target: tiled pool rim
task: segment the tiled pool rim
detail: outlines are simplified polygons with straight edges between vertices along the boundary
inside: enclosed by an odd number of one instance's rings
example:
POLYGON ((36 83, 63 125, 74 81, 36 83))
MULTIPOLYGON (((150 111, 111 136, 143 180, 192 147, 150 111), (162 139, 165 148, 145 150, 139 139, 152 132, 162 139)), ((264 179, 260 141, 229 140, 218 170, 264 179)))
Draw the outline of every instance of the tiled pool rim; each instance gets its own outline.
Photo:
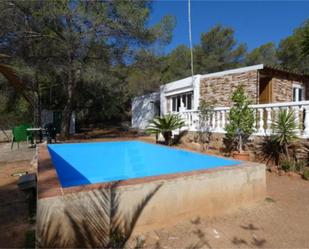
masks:
MULTIPOLYGON (((56 170, 54 166, 46 144, 41 144, 38 148, 38 174, 37 178, 38 184, 38 199, 59 196, 74 193, 85 191, 90 191, 95 189, 106 188, 112 186, 114 182, 108 182, 89 184, 79 186, 67 187, 63 188, 58 177, 56 170)), ((160 181, 169 180, 182 177, 191 176, 208 173, 208 174, 224 170, 232 170, 236 168, 240 168, 251 167, 254 165, 262 165, 257 163, 243 161, 239 164, 228 166, 219 166, 215 168, 198 170, 195 170, 187 172, 182 172, 171 174, 166 174, 155 176, 150 176, 125 180, 118 181, 117 186, 118 187, 129 185, 140 184, 155 181, 160 181)), ((185 149, 179 147, 179 149, 191 152, 202 154, 203 153, 185 149)), ((216 157, 225 158, 224 157, 213 155, 211 155, 216 157)), ((173 147, 173 149, 178 149, 178 148, 173 147)), ((117 141, 123 141, 121 140, 114 140, 117 141)), ((165 146, 164 144, 159 146, 165 146)))

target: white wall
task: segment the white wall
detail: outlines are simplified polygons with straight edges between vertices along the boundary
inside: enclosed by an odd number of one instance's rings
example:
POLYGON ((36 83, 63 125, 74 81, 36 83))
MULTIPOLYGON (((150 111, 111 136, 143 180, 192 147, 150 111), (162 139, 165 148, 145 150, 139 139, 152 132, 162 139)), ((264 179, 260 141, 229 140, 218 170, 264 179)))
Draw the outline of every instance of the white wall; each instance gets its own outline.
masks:
POLYGON ((193 110, 197 110, 199 106, 200 92, 200 79, 201 75, 195 75, 193 78, 193 83, 192 81, 192 77, 189 77, 176 81, 166 84, 160 87, 160 95, 161 113, 162 115, 166 114, 169 110, 167 110, 166 102, 166 98, 174 95, 191 91, 193 92, 194 99, 193 100, 193 110))
POLYGON ((132 101, 132 128, 143 129, 145 129, 149 123, 149 121, 153 119, 155 116, 159 114, 160 113, 156 113, 155 104, 156 101, 157 103, 160 99, 160 95, 159 91, 154 93, 148 94, 141 96, 135 97, 132 101))

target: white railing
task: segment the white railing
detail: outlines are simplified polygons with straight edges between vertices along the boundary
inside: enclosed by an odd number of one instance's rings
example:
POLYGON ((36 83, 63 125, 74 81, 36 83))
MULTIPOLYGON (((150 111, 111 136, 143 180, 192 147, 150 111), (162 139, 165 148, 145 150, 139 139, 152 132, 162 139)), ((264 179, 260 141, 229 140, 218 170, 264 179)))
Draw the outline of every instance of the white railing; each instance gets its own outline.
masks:
MULTIPOLYGON (((295 116, 295 120, 297 127, 296 133, 301 137, 309 138, 309 101, 302 101, 298 102, 287 102, 266 104, 250 105, 253 110, 254 108, 255 118, 254 130, 255 129, 254 135, 270 135, 272 131, 271 127, 274 120, 280 109, 286 109, 293 110, 295 116)), ((195 110, 185 110, 183 109, 179 112, 185 122, 186 126, 185 128, 191 131, 203 130, 207 128, 210 132, 225 133, 224 127, 228 122, 228 114, 231 107, 215 107, 206 122, 201 125, 199 118, 199 112, 195 110)))

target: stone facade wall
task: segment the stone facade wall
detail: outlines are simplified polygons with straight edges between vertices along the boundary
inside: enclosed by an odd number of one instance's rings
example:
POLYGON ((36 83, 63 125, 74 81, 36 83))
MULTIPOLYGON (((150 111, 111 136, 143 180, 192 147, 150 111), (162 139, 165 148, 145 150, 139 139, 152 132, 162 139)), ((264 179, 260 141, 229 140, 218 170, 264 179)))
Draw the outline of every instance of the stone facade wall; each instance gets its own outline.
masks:
POLYGON ((231 98, 233 92, 239 85, 243 85, 248 96, 251 100, 253 104, 258 104, 259 100, 259 74, 268 76, 272 78, 272 102, 288 102, 293 101, 293 84, 297 84, 305 86, 304 98, 305 100, 309 99, 309 79, 298 75, 281 71, 268 69, 263 69, 261 70, 254 70, 246 72, 221 76, 218 76, 201 78, 200 87, 200 99, 204 100, 217 106, 231 106, 232 103, 231 98))
POLYGON ((201 99, 214 104, 217 106, 229 106, 232 104, 231 97, 233 92, 239 85, 243 85, 245 89, 248 96, 254 104, 257 103, 258 90, 257 83, 258 78, 258 74, 257 70, 248 71, 248 72, 226 75, 217 77, 201 78, 200 87, 200 93, 201 99))
MULTIPOLYGON (((299 80, 282 76, 276 75, 273 78, 272 82, 273 98, 273 102, 288 102, 293 101, 293 84, 296 84, 304 86, 306 84, 299 80)), ((305 93, 304 100, 308 99, 308 95, 306 91, 309 91, 308 87, 305 87, 305 93)))
POLYGON ((293 83, 289 80, 281 78, 277 78, 277 77, 272 79, 272 94, 273 92, 272 99, 273 97, 273 102, 288 102, 293 101, 293 90, 292 85, 293 83))
POLYGON ((297 84, 303 86, 304 86, 305 90, 304 94, 304 98, 306 101, 309 97, 309 78, 301 75, 273 69, 269 68, 265 68, 261 70, 260 69, 259 74, 263 75, 267 75, 267 76, 272 78, 272 102, 276 103, 277 102, 288 102, 293 101, 293 84, 297 84))

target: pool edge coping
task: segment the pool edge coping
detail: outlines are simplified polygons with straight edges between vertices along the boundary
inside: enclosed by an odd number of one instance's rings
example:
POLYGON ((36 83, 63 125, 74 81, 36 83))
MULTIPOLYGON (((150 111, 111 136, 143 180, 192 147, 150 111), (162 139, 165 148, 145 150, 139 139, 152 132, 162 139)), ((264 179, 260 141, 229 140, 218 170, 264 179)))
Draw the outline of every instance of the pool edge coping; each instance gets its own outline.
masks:
MULTIPOLYGON (((266 166, 260 163, 242 161, 241 163, 230 166, 219 166, 215 168, 207 169, 195 170, 187 172, 181 172, 170 174, 166 174, 155 176, 149 176, 141 178, 136 178, 125 180, 115 181, 100 183, 88 184, 79 186, 67 187, 63 188, 59 180, 55 167, 54 167, 46 144, 41 144, 38 149, 38 170, 37 180, 38 188, 37 187, 38 194, 38 199, 48 198, 81 192, 94 190, 95 189, 108 188, 114 186, 118 187, 151 182, 169 180, 183 177, 187 177, 196 175, 201 174, 208 174, 213 173, 224 170, 232 170, 238 168, 250 167, 255 166, 266 166)), ((211 156, 233 160, 232 158, 228 158, 216 155, 210 155, 211 156)), ((183 147, 179 149, 184 150, 190 152, 195 152, 193 151, 184 149, 183 147)), ((208 154, 194 151, 200 154, 208 155, 208 154)), ((179 148, 173 147, 174 150, 179 148)), ((140 141, 139 139, 134 141, 140 141)))

